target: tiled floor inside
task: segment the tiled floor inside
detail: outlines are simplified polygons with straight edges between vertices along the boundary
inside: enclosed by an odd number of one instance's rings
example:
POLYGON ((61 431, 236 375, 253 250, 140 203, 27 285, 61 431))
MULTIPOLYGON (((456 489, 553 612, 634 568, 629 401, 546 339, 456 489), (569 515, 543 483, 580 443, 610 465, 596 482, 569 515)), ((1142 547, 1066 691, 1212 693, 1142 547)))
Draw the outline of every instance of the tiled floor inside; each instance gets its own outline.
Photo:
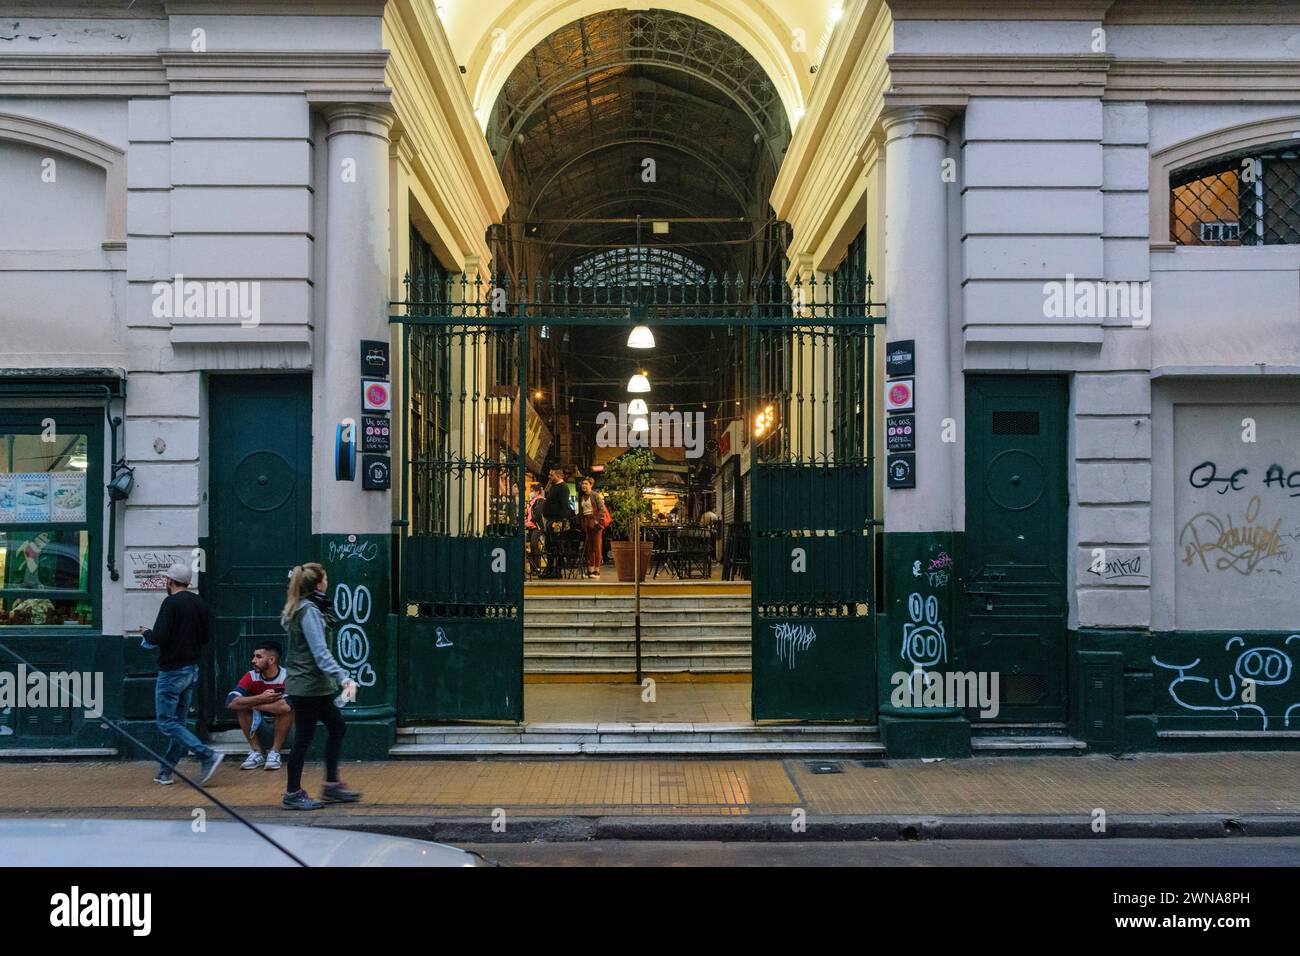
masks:
POLYGON ((687 681, 657 680, 650 689, 629 679, 618 683, 526 683, 524 694, 525 720, 530 723, 589 723, 612 722, 646 723, 751 723, 751 683, 747 678, 730 681, 687 681))

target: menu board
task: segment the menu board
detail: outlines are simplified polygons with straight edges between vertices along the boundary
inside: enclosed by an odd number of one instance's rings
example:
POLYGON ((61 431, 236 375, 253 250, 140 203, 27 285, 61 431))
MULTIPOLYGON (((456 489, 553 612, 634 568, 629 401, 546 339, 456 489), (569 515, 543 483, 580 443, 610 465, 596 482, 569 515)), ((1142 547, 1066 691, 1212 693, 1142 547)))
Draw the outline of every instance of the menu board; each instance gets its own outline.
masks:
POLYGON ((84 522, 86 518, 86 472, 0 473, 0 523, 31 523, 84 522))

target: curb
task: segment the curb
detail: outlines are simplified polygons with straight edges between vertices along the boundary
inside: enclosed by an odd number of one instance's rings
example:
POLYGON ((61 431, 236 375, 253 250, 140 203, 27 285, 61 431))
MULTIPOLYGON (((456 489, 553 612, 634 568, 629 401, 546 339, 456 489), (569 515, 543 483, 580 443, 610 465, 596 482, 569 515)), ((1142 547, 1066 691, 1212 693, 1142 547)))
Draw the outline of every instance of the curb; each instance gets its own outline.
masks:
POLYGON ((1080 815, 860 816, 808 817, 805 832, 794 832, 789 816, 748 816, 743 818, 691 817, 658 818, 609 816, 589 817, 516 818, 509 821, 505 832, 493 832, 491 819, 383 817, 337 819, 327 822, 304 821, 301 825, 328 827, 447 843, 508 844, 535 842, 582 842, 602 840, 678 842, 683 841, 744 842, 837 842, 866 841, 1130 839, 1202 839, 1300 836, 1300 814, 1267 814, 1109 815, 1105 832, 1093 832, 1091 817, 1080 815))

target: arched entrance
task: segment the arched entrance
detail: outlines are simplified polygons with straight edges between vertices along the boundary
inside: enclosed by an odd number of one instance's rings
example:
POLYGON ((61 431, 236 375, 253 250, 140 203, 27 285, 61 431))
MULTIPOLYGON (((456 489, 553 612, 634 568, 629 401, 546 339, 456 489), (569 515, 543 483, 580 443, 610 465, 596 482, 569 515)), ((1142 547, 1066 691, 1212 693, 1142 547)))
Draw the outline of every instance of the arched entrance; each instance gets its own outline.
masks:
MULTIPOLYGON (((510 197, 509 211, 489 239, 495 257, 491 274, 454 277, 414 274, 393 318, 403 324, 409 395, 401 568, 400 704, 404 719, 524 719, 526 578, 537 555, 527 537, 529 489, 558 467, 566 481, 593 476, 634 447, 648 446, 656 459, 648 493, 662 504, 663 540, 654 547, 655 568, 695 586, 724 576, 748 598, 741 628, 751 636, 753 719, 867 719, 875 711, 874 582, 876 527, 871 489, 873 325, 865 259, 854 259, 836 274, 786 280, 785 227, 774 219, 767 201, 790 131, 781 97, 751 55, 717 28, 667 10, 602 12, 568 24, 538 44, 505 81, 486 133, 510 197), (601 426, 602 413, 632 414, 631 375, 653 382, 641 415, 698 424, 698 446, 683 426, 664 445, 621 429, 613 442, 601 426), (707 511, 723 526, 721 564, 686 560, 680 543, 708 528, 707 511), (629 334, 637 326, 652 330, 654 348, 630 349, 629 334)), ((639 603, 620 641, 635 641, 635 663, 616 671, 619 678, 644 677, 639 603)), ((569 571, 562 537, 547 536, 545 571, 569 571)), ((564 581, 572 589, 596 585, 583 574, 564 581)), ((581 654, 583 625, 567 640, 581 654)))

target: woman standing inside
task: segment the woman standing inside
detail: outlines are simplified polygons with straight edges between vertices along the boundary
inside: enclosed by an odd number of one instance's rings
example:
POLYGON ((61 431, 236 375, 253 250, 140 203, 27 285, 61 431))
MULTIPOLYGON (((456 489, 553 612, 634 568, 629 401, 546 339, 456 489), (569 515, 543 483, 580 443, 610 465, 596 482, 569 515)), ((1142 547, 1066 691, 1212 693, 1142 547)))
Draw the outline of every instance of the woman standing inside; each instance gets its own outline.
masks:
POLYGON ((540 484, 534 486, 525 514, 525 524, 530 572, 533 577, 538 577, 541 573, 542 533, 545 520, 542 511, 545 500, 540 484))
POLYGON ((328 579, 324 568, 319 563, 309 563, 294 568, 290 578, 286 602, 281 619, 288 636, 284 666, 286 670, 285 693, 294 712, 295 739, 288 763, 287 790, 281 801, 283 809, 314 810, 326 803, 356 802, 362 795, 345 787, 337 776, 346 724, 334 699, 341 685, 346 699, 354 699, 357 685, 335 659, 330 649, 335 623, 332 607, 327 596, 328 579), (325 751, 326 777, 319 801, 312 799, 301 786, 302 771, 318 722, 325 725, 328 735, 325 751))
POLYGON ((599 577, 603 554, 602 544, 603 530, 607 522, 607 510, 602 496, 593 491, 593 480, 589 477, 581 479, 579 487, 578 505, 584 534, 587 577, 599 577))

